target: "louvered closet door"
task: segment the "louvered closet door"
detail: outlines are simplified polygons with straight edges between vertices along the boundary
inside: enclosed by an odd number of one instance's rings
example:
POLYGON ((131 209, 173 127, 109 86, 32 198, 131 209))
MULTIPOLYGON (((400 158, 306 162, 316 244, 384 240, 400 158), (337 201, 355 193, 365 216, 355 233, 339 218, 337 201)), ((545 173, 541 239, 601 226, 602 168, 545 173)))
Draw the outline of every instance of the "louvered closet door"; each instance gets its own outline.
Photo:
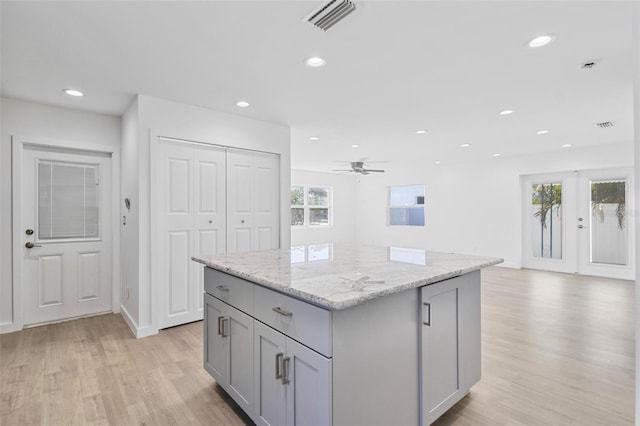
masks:
POLYGON ((82 152, 45 150, 25 146, 22 167, 23 187, 22 218, 14 218, 16 225, 22 227, 24 253, 22 270, 24 303, 24 324, 29 325, 112 311, 111 253, 111 157, 82 152))
POLYGON ((164 269, 159 276, 163 289, 163 304, 164 312, 161 316, 160 329, 202 319, 203 315, 203 285, 202 268, 191 260, 191 256, 224 253, 225 247, 225 152, 219 148, 159 139, 162 162, 161 174, 165 188, 161 191, 164 221, 162 242, 164 255, 161 264, 164 269))
POLYGON ((279 156, 272 154, 262 153, 229 149, 227 153, 227 207, 228 211, 227 252, 237 252, 272 249, 280 247, 279 234, 279 156))

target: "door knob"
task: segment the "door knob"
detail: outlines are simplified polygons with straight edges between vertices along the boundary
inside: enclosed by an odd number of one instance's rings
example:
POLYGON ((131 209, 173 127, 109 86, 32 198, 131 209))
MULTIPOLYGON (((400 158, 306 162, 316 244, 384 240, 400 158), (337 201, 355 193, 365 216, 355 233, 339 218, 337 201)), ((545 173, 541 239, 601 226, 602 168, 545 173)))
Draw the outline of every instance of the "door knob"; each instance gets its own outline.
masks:
POLYGON ((30 249, 36 247, 42 247, 41 245, 37 245, 32 242, 27 242, 25 245, 26 248, 30 249))

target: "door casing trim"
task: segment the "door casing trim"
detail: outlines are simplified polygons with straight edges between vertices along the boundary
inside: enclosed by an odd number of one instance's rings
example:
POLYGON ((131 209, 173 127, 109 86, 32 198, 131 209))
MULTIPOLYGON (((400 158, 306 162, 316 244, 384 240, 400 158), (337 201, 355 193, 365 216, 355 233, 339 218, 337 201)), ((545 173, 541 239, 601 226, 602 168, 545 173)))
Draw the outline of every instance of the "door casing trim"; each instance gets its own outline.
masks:
POLYGON ((106 155, 111 157, 112 186, 111 193, 111 210, 113 231, 111 236, 112 252, 112 313, 120 313, 120 283, 120 233, 114 231, 120 229, 119 214, 120 184, 120 152, 118 148, 89 142, 65 141, 36 137, 26 137, 12 134, 11 139, 12 172, 12 197, 11 201, 12 209, 12 247, 11 251, 12 261, 12 323, 0 324, 0 334, 22 330, 24 326, 24 319, 22 283, 22 185, 23 181, 22 170, 23 153, 26 146, 59 149, 106 155))

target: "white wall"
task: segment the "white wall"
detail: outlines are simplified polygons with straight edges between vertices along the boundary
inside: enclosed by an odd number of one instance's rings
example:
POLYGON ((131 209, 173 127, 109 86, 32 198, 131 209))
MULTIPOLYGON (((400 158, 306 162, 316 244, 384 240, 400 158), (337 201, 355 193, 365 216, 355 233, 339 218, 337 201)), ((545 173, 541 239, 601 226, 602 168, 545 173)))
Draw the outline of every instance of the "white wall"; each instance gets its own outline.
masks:
MULTIPOLYGON (((633 215, 636 221, 636 247, 640 250, 640 5, 637 1, 634 8, 633 25, 633 46, 632 50, 634 57, 633 67, 634 85, 634 128, 635 150, 634 154, 635 168, 635 210, 633 215)), ((636 319, 635 323, 636 327, 636 354, 640 354, 640 267, 636 266, 636 319)), ((638 380, 638 373, 636 373, 635 411, 636 415, 635 420, 636 425, 640 424, 640 380, 638 380)), ((636 356, 636 372, 640 372, 640 356, 636 356)))
POLYGON ((517 157, 504 157, 479 160, 473 164, 436 164, 408 154, 406 162, 385 164, 386 174, 359 177, 357 187, 357 237, 361 242, 380 245, 396 245, 442 251, 501 257, 505 259, 505 266, 519 267, 521 263, 521 192, 520 175, 528 174, 603 168, 629 167, 633 165, 633 144, 629 142, 596 147, 579 148, 517 157), (388 185, 425 184, 426 227, 387 227, 387 197, 388 185))
POLYGON ((44 139, 82 143, 89 143, 116 148, 120 147, 120 117, 104 115, 56 107, 3 97, 0 98, 1 120, 0 160, 0 331, 12 331, 14 322, 12 283, 12 262, 11 249, 12 245, 11 204, 11 135, 29 138, 44 139))
POLYGON ((332 208, 333 223, 331 227, 301 228, 295 228, 291 230, 291 246, 331 242, 353 242, 356 237, 355 211, 356 185, 356 178, 352 175, 295 170, 291 170, 291 184, 327 186, 332 187, 333 191, 332 198, 333 203, 332 208))
POLYGON ((139 137, 139 125, 138 100, 136 98, 122 117, 121 177, 121 200, 119 200, 120 218, 126 218, 126 226, 120 220, 121 244, 121 252, 122 268, 121 309, 125 318, 138 318, 139 314, 138 280, 139 274, 139 213, 140 203, 138 187, 139 137), (130 210, 125 209, 124 198, 130 198, 130 210))
POLYGON ((157 333, 157 312, 154 292, 152 287, 151 252, 150 201, 152 196, 150 182, 150 145, 159 136, 275 153, 280 155, 281 213, 281 247, 288 247, 290 242, 289 192, 290 182, 290 131, 288 127, 246 118, 241 116, 224 113, 142 95, 137 97, 137 113, 130 110, 123 118, 123 128, 128 129, 123 142, 127 146, 131 143, 138 146, 136 151, 123 148, 123 191, 131 191, 138 216, 132 215, 128 218, 127 233, 137 231, 138 252, 136 257, 138 264, 137 275, 134 268, 128 269, 123 279, 129 287, 122 290, 125 296, 129 289, 130 299, 123 314, 138 337, 157 333), (131 168, 131 173, 125 173, 125 161, 131 168), (132 141, 130 135, 135 134, 137 140, 132 141), (137 161, 130 160, 134 155, 138 156, 137 161), (137 175, 132 174, 135 163, 137 175), (134 192, 137 179, 137 196, 134 192), (137 304, 137 311, 133 308, 133 304, 137 304), (137 125, 137 132, 133 130, 137 125))

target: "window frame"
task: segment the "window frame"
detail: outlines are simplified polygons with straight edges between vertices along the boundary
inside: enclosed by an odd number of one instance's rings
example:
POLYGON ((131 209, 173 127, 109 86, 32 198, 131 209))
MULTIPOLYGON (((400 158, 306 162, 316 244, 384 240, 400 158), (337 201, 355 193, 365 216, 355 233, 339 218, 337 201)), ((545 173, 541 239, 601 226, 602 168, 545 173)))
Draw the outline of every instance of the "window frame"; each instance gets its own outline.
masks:
POLYGON ((413 228, 418 227, 426 227, 426 184, 408 184, 406 185, 389 185, 387 192, 387 226, 400 227, 409 227, 413 228), (393 188, 408 188, 411 187, 422 187, 422 195, 418 195, 417 197, 422 197, 422 204, 415 204, 411 205, 405 204, 391 204, 391 193, 393 188), (423 224, 419 225, 403 224, 391 224, 391 212, 393 208, 414 209, 422 209, 423 224))
POLYGON ((303 205, 297 205, 291 204, 289 209, 303 209, 303 224, 301 225, 290 224, 292 229, 317 228, 328 228, 333 227, 333 186, 321 185, 295 184, 291 184, 291 191, 295 187, 299 187, 303 188, 303 205), (327 206, 309 205, 308 198, 309 190, 314 188, 321 188, 327 190, 328 194, 327 199, 327 206), (313 208, 327 209, 328 213, 327 215, 328 223, 324 224, 310 224, 310 210, 315 209, 313 208))

